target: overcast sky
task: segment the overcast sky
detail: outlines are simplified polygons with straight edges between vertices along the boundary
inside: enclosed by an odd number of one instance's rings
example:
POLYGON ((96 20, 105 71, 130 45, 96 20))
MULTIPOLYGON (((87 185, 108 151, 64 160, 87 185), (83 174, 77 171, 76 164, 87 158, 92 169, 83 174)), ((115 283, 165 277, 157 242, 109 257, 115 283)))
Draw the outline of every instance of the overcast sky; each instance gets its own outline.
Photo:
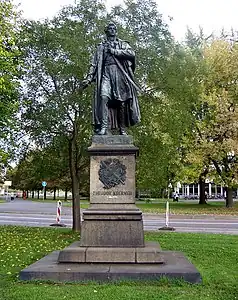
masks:
MULTIPOLYGON (((214 31, 219 31, 223 28, 229 30, 232 28, 238 30, 238 0, 162 0, 156 0, 158 4, 158 8, 164 17, 165 21, 170 24, 170 30, 177 40, 181 40, 184 36, 187 26, 198 32, 199 25, 201 26, 207 34, 209 34, 214 31), (173 17, 173 21, 170 23, 168 16, 173 17)), ((25 17, 33 19, 39 19, 47 17, 51 17, 63 6, 69 4, 73 4, 76 0, 13 0, 17 3, 21 3, 21 8, 23 11, 25 17)), ((122 0, 107 0, 106 2, 108 7, 122 3, 122 0)))

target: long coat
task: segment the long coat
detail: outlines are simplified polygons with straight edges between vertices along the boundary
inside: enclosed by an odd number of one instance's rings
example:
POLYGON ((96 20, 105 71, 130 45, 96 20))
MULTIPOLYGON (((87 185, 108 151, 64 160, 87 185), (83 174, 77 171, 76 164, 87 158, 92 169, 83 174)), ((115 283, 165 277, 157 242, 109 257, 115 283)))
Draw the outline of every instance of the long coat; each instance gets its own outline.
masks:
MULTIPOLYGON (((122 40, 117 39, 118 45, 118 49, 113 49, 113 53, 114 59, 118 67, 127 79, 129 85, 132 92, 132 99, 128 99, 126 104, 125 115, 125 122, 127 127, 132 126, 140 122, 140 112, 137 95, 137 90, 140 90, 135 83, 134 79, 135 59, 135 54, 128 43, 122 40)), ((101 92, 101 85, 104 63, 103 59, 104 57, 104 43, 100 43, 98 46, 93 59, 86 79, 89 83, 95 80, 96 85, 92 107, 92 121, 94 125, 100 125, 100 120, 102 120, 102 115, 100 94, 101 92)), ((116 124, 114 124, 114 128, 119 126, 116 124)))

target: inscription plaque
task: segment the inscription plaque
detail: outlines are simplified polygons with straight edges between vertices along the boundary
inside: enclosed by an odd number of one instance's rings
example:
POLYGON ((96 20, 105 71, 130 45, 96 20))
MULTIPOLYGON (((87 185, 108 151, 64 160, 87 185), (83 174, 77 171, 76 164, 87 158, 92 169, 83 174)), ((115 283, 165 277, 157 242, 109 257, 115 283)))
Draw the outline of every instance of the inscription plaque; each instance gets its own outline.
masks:
POLYGON ((132 192, 130 191, 94 191, 93 190, 92 195, 99 196, 103 195, 106 196, 104 195, 117 196, 131 196, 132 194, 132 192))

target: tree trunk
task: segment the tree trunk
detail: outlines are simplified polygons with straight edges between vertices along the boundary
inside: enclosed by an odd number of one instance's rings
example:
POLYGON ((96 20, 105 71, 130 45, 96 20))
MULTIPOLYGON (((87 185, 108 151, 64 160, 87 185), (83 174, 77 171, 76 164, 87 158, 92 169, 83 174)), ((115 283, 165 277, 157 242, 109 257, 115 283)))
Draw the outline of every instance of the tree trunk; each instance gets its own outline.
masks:
POLYGON ((37 199, 39 199, 39 189, 37 189, 37 199))
POLYGON ((29 196, 29 191, 27 189, 26 193, 26 197, 28 200, 29 196))
POLYGON ((65 201, 67 201, 67 199, 68 189, 66 187, 65 192, 65 201))
POLYGON ((33 200, 34 198, 34 190, 32 190, 32 196, 31 196, 33 200))
POLYGON ((54 187, 54 191, 53 200, 56 200, 56 187, 54 187))
POLYGON ((233 207, 233 191, 232 187, 227 187, 226 190, 226 207, 229 208, 233 207))
POLYGON ((199 204, 207 204, 205 194, 205 179, 201 176, 200 175, 199 181, 200 189, 199 204))
POLYGON ((74 231, 79 232, 80 232, 81 226, 80 204, 79 185, 79 177, 77 173, 77 162, 76 155, 77 157, 76 148, 76 140, 75 133, 70 141, 69 139, 69 157, 70 171, 72 183, 72 209, 73 221, 73 225, 72 227, 74 231))
POLYGON ((207 204, 206 199, 207 201, 207 194, 205 192, 205 180, 206 176, 208 173, 208 167, 205 167, 205 168, 201 173, 199 178, 200 190, 199 204, 207 204))

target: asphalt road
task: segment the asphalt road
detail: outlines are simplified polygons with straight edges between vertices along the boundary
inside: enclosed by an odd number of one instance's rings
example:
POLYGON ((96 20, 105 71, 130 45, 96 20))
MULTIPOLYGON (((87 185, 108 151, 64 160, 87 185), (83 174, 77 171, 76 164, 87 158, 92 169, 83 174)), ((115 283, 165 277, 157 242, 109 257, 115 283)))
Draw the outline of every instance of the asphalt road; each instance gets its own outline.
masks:
MULTIPOLYGON (((13 225, 36 226, 48 227, 51 224, 55 223, 56 213, 56 205, 52 203, 34 202, 26 200, 16 200, 12 202, 4 203, 0 203, 0 225, 13 225)), ((171 215, 169 226, 174 227, 177 232, 194 232, 215 233, 238 234, 238 217, 224 216, 198 216, 171 215)), ((144 229, 153 231, 157 230, 165 225, 165 218, 163 214, 143 214, 144 225, 144 229)), ((72 221, 72 212, 70 207, 62 207, 62 215, 61 222, 68 227, 71 227, 72 221)))

